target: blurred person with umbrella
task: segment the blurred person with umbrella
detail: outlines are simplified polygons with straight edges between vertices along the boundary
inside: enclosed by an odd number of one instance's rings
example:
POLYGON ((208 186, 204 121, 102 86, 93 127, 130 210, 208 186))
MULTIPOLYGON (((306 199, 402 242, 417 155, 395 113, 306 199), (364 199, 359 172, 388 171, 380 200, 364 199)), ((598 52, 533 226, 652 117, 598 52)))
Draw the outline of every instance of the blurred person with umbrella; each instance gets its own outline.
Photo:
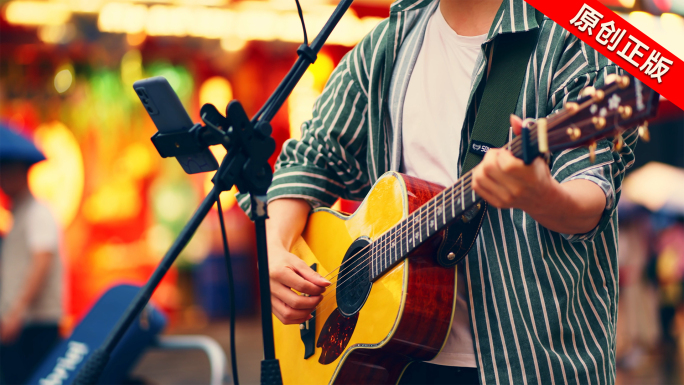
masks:
POLYGON ((5 126, 0 124, 0 187, 12 201, 13 226, 0 246, 0 384, 24 383, 32 372, 59 339, 58 325, 62 315, 62 268, 59 256, 59 230, 56 222, 48 207, 34 198, 28 187, 28 170, 34 164, 45 160, 45 156, 27 139, 5 126))

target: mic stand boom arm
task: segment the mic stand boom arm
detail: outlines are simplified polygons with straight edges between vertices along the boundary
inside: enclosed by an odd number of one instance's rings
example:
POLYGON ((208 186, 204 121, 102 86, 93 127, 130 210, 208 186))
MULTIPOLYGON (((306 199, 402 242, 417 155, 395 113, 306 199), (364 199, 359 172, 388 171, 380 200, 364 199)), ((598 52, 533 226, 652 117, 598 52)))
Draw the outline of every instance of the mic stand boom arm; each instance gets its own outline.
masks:
MULTIPOLYGON (((309 47, 303 44, 297 50, 299 57, 283 80, 250 122, 239 102, 233 101, 227 106, 225 119, 212 105, 203 105, 200 115, 207 126, 195 125, 192 130, 196 142, 188 144, 195 146, 199 143, 203 145, 223 144, 227 153, 213 179, 214 185, 165 255, 158 266, 121 317, 102 345, 95 350, 79 371, 74 382, 81 385, 96 383, 120 340, 133 322, 139 316, 150 299, 152 294, 219 197, 220 192, 230 190, 235 184, 242 193, 250 193, 251 216, 256 228, 262 323, 264 338, 264 359, 262 363, 261 384, 282 384, 279 362, 275 357, 273 334, 265 225, 267 214, 266 194, 272 180, 272 171, 267 161, 275 149, 275 143, 271 136, 270 121, 285 101, 310 64, 315 62, 317 55, 332 31, 351 4, 353 0, 341 0, 327 22, 309 47)), ((153 139, 156 145, 162 142, 170 143, 175 142, 166 134, 157 133, 153 139)), ((183 146, 175 146, 177 151, 166 147, 163 156, 175 156, 182 153, 183 146)), ((185 131, 178 135, 187 135, 185 131)))

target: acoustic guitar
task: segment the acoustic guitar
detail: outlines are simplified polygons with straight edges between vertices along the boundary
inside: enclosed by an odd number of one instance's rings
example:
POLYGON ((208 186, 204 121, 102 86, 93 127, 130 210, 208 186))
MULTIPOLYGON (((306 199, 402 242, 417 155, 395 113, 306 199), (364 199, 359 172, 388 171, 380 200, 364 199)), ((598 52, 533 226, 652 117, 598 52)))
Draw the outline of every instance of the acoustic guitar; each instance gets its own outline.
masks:
MULTIPOLYGON (((448 335, 455 305, 456 264, 465 257, 476 239, 487 205, 470 187, 471 174, 467 173, 454 185, 446 188, 395 172, 388 172, 379 179, 353 215, 346 215, 326 208, 316 209, 310 216, 305 230, 291 251, 332 282, 310 320, 300 325, 284 325, 274 316, 276 355, 280 359, 284 384, 379 384, 396 383, 408 364, 415 360, 430 360, 440 351, 448 335)), ((598 140, 614 135, 614 150, 619 151, 622 146, 622 132, 645 123, 656 114, 659 95, 631 76, 614 75, 603 89, 586 88, 581 98, 564 106, 563 110, 545 119, 539 119, 523 128, 523 133, 506 145, 515 155, 529 163, 534 157, 588 144, 592 155, 598 140)), ((647 126, 640 126, 641 133, 647 133, 647 126)))

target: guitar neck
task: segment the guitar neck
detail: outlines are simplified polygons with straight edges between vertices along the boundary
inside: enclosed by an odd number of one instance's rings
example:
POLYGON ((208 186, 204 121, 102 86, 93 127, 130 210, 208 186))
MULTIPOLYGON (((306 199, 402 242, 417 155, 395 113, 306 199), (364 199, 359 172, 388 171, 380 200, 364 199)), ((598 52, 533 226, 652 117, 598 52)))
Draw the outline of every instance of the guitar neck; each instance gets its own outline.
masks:
POLYGON ((482 199, 472 190, 469 172, 454 185, 447 188, 416 210, 390 230, 381 236, 372 244, 370 272, 372 281, 381 276, 388 270, 407 256, 431 237, 439 232, 456 220, 461 218, 468 210, 482 199))
MULTIPOLYGON (((428 239, 446 228, 457 220, 470 220, 478 211, 473 207, 482 200, 472 188, 472 174, 470 170, 453 185, 448 187, 380 237, 372 244, 370 257, 371 263, 370 275, 372 281, 381 276, 399 262, 406 258, 410 253, 419 247, 428 239)), ((518 158, 523 159, 522 138, 517 136, 505 146, 518 158)), ((530 143, 536 144, 537 132, 535 125, 530 127, 530 143)))
MULTIPOLYGON (((517 157, 524 160, 528 164, 541 154, 554 152, 589 144, 591 162, 595 157, 596 141, 615 135, 614 147, 618 152, 623 145, 621 133, 646 122, 650 118, 654 117, 658 106, 659 95, 636 79, 629 76, 620 76, 613 74, 612 80, 607 78, 605 86, 597 90, 590 86, 577 101, 566 103, 561 111, 546 118, 541 118, 522 129, 522 134, 504 146, 517 157)), ((399 223, 372 243, 370 254, 370 277, 372 282, 406 257, 428 239, 459 219, 470 220, 478 211, 474 206, 482 200, 472 189, 472 175, 469 171, 452 186, 447 188, 399 223)), ((642 126, 639 133, 647 132, 646 126, 642 126)))

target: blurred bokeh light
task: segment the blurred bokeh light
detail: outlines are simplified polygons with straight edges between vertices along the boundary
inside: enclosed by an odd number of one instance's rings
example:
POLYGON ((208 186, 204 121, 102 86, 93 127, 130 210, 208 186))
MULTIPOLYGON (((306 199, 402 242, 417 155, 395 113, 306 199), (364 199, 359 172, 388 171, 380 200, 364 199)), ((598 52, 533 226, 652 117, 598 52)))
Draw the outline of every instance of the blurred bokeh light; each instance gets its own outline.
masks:
POLYGON ((53 122, 40 125, 35 131, 34 138, 36 144, 43 152, 48 159, 35 165, 30 169, 29 178, 29 186, 34 195, 38 198, 48 202, 56 215, 59 222, 65 227, 71 223, 76 215, 81 203, 84 185, 84 168, 82 155, 77 141, 72 132, 63 124, 59 122, 53 122))

